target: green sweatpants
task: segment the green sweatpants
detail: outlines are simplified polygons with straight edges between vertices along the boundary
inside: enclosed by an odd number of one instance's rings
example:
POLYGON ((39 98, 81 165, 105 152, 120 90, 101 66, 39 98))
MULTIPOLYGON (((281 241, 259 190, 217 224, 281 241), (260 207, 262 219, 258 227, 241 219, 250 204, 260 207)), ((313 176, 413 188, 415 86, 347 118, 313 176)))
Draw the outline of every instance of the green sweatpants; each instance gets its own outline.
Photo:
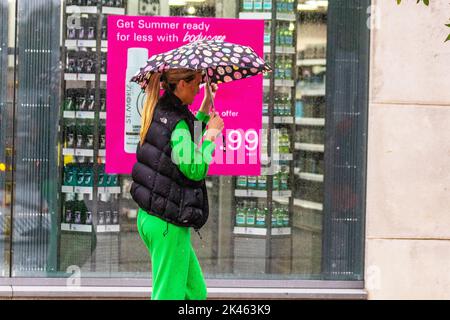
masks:
POLYGON ((190 228, 177 226, 147 213, 143 210, 139 208, 137 220, 137 227, 141 237, 149 251, 152 265, 152 279, 153 285, 151 298, 154 300, 205 300, 207 295, 206 285, 201 268, 191 243, 190 238, 190 228))

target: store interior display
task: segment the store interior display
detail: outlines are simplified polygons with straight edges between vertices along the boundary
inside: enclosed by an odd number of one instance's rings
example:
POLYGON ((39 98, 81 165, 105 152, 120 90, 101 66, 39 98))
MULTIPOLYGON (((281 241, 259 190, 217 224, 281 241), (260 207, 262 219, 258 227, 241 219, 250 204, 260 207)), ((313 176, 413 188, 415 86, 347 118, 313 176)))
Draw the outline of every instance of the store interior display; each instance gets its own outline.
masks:
POLYGON ((277 1, 275 9, 270 1, 243 1, 241 3, 239 18, 264 19, 265 26, 264 37, 264 58, 273 68, 273 72, 264 75, 263 117, 264 130, 261 145, 261 157, 270 159, 262 164, 261 176, 238 176, 235 180, 235 197, 234 244, 235 248, 233 268, 235 273, 291 273, 290 261, 292 254, 292 223, 293 201, 292 196, 294 163, 292 155, 293 149, 295 97, 294 81, 296 77, 296 52, 293 48, 297 39, 296 16, 294 12, 295 0, 277 1), (256 263, 249 263, 247 255, 250 251, 256 263), (265 248, 263 250, 253 250, 257 247, 265 248), (284 250, 278 250, 279 245, 284 250), (270 143, 270 153, 268 148, 270 143))
MULTIPOLYGON (((263 134, 261 142, 262 169, 261 176, 207 177, 206 182, 210 204, 210 220, 201 233, 210 240, 207 244, 192 236, 200 260, 205 259, 204 272, 211 273, 227 270, 235 274, 275 273, 288 274, 305 272, 320 273, 320 259, 315 259, 321 238, 321 215, 323 194, 326 57, 325 44, 314 39, 310 44, 307 38, 297 43, 302 24, 296 11, 298 0, 275 1, 276 7, 272 8, 272 1, 259 0, 240 1, 240 18, 264 19, 264 58, 273 68, 273 72, 265 75, 263 85, 263 134), (231 210, 232 214, 230 243, 221 243, 220 227, 231 210), (295 247, 301 246, 305 250, 302 261, 296 261, 295 247), (218 256, 219 251, 228 252, 234 257, 229 261, 218 256), (232 193, 229 200, 224 192, 232 193)), ((61 113, 62 122, 61 151, 62 174, 61 183, 63 194, 61 201, 61 240, 92 235, 90 243, 93 251, 109 242, 118 253, 107 256, 97 253, 83 263, 91 263, 90 271, 106 271, 110 258, 116 270, 126 250, 120 248, 120 237, 127 237, 129 247, 132 233, 134 241, 139 241, 136 228, 137 206, 130 196, 131 177, 127 175, 109 175, 104 172, 105 159, 106 79, 106 60, 107 36, 105 5, 121 9, 114 1, 66 1, 66 20, 77 8, 82 12, 79 26, 66 26, 64 33, 64 83, 61 113)), ((190 16, 211 16, 210 7, 193 4, 195 14, 182 7, 171 7, 170 15, 190 16)), ((76 259, 67 243, 59 249, 69 251, 63 256, 76 259)), ((147 261, 142 261, 140 269, 146 269, 147 261)))
POLYGON ((116 270, 120 260, 94 252, 101 246, 118 246, 121 227, 121 203, 122 183, 119 175, 105 173, 105 158, 106 138, 105 134, 106 118, 106 76, 107 36, 106 23, 108 14, 125 14, 124 1, 112 1, 73 0, 65 1, 63 43, 64 68, 63 94, 61 104, 61 157, 62 171, 61 224, 60 267, 62 272, 67 265, 79 265, 91 271, 105 272, 106 266, 116 265, 116 270), (95 258, 86 259, 76 254, 78 243, 75 239, 89 243, 95 258), (74 24, 73 12, 81 13, 74 24), (86 235, 90 235, 91 241, 86 242, 86 235), (65 241, 72 238, 70 245, 65 241))

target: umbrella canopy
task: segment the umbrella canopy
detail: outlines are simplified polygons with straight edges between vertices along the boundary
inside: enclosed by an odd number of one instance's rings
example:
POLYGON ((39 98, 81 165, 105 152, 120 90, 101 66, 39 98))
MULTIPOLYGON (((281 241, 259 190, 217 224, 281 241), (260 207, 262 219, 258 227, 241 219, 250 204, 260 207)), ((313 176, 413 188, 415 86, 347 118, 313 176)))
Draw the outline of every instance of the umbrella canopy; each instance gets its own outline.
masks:
POLYGON ((214 40, 204 40, 190 43, 170 51, 154 55, 148 59, 147 65, 142 68, 132 77, 131 81, 136 82, 145 90, 152 73, 163 71, 176 68, 183 68, 195 70, 202 70, 204 73, 203 82, 221 83, 242 79, 260 74, 264 72, 268 72, 272 70, 269 65, 266 64, 262 58, 257 55, 253 49, 247 46, 226 42, 214 40))

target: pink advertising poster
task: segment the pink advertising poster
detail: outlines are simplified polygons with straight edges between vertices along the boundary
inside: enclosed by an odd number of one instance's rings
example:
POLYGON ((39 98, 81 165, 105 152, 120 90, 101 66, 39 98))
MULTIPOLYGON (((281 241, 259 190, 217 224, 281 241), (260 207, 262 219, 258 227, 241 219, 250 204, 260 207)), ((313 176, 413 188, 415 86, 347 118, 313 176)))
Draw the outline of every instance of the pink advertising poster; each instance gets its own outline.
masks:
MULTIPOLYGON (((260 20, 251 20, 207 18, 127 16, 108 16, 107 92, 106 147, 106 173, 130 174, 136 159, 135 155, 140 125, 140 115, 145 95, 137 84, 129 82, 130 78, 138 72, 140 68, 145 66, 147 59, 153 55, 168 51, 194 41, 206 39, 216 39, 251 47, 263 59, 264 22, 260 20)), ((215 101, 215 109, 223 118, 225 126, 223 133, 224 138, 220 137, 215 141, 217 145, 208 171, 208 175, 260 175, 260 160, 263 94, 263 75, 258 75, 250 78, 220 84, 215 101), (222 150, 222 140, 226 145, 226 152, 222 150)), ((201 105, 205 88, 202 88, 193 103, 189 108, 194 115, 201 105)))

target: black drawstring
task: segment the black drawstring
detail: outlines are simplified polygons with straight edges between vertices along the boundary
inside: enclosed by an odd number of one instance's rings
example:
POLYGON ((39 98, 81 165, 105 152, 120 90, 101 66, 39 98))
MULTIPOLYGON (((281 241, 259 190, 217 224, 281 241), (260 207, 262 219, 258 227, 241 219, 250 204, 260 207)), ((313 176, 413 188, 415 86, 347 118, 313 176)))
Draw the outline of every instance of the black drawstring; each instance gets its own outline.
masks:
POLYGON ((203 239, 199 231, 199 229, 194 229, 195 231, 199 236, 202 241, 203 239))
POLYGON ((165 237, 168 233, 168 227, 169 223, 167 222, 166 230, 164 231, 163 236, 165 237))

